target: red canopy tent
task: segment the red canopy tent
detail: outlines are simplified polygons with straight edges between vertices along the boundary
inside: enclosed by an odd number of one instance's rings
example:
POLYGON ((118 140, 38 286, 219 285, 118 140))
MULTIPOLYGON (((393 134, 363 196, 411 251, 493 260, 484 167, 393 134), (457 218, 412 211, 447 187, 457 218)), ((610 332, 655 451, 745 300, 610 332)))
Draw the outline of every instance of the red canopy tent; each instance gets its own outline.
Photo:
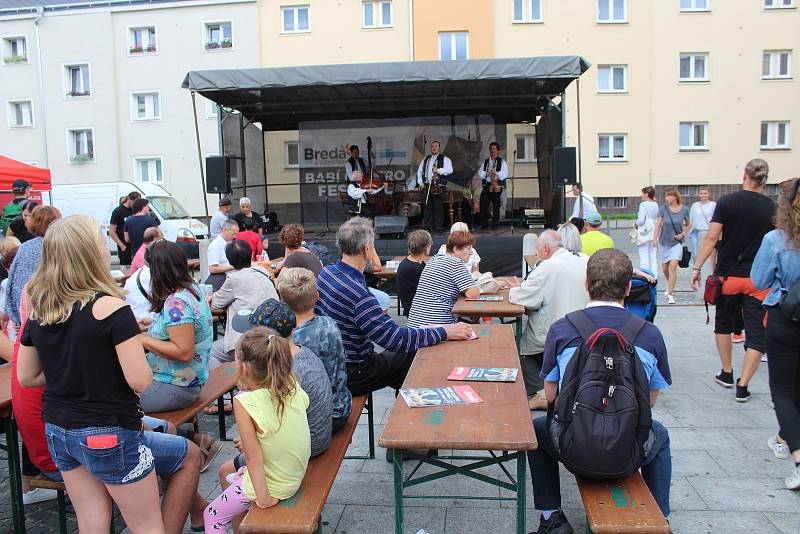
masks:
POLYGON ((13 159, 0 155, 0 206, 4 206, 8 202, 13 199, 12 188, 13 182, 18 179, 24 179, 31 183, 33 193, 30 195, 32 200, 42 201, 41 191, 51 191, 52 186, 50 169, 41 168, 23 163, 13 159))

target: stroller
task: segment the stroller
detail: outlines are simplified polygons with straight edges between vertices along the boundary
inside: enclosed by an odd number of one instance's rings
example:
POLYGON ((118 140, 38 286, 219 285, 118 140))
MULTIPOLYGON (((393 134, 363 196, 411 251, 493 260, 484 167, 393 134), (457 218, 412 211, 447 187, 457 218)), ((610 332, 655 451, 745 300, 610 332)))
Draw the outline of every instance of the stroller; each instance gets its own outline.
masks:
MULTIPOLYGON (((631 284, 631 289, 629 294, 624 301, 625 308, 630 312, 652 323, 656 315, 657 309, 657 288, 655 283, 651 283, 643 277, 634 274, 631 284)), ((643 270, 642 271, 652 275, 649 271, 643 270)))

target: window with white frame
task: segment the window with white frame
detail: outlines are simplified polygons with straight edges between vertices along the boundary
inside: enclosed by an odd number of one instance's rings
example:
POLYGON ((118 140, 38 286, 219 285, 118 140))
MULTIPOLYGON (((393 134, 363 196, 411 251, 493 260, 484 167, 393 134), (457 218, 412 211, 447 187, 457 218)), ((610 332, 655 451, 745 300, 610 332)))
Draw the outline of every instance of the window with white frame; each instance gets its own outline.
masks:
POLYGON ((146 157, 142 158, 134 158, 135 170, 135 175, 137 180, 142 182, 159 183, 163 183, 163 162, 161 157, 146 157))
POLYGON ((205 102, 205 117, 208 119, 216 119, 218 112, 218 107, 216 103, 207 99, 205 102))
POLYGON ((468 32, 439 32, 439 60, 456 60, 469 59, 468 32))
POLYGON ((597 21, 601 23, 622 23, 627 22, 627 0, 597 0, 597 21))
POLYGON ((598 65, 598 92, 604 93, 627 92, 627 65, 598 65))
POLYGON ((136 121, 157 120, 161 118, 160 93, 157 91, 149 92, 138 92, 130 94, 132 98, 131 103, 132 106, 131 113, 132 120, 136 121))
POLYGON ((10 128, 17 128, 34 127, 33 107, 32 100, 28 99, 24 100, 9 101, 7 106, 8 124, 10 128))
POLYGON ((600 134, 598 137, 598 161, 623 161, 627 160, 627 134, 600 134))
POLYGON ((7 65, 28 63, 27 43, 25 36, 15 36, 13 37, 7 37, 3 38, 2 47, 2 55, 3 63, 7 65))
POLYGON ((512 19, 514 23, 535 23, 543 21, 542 12, 542 0, 512 0, 513 10, 513 17, 512 19))
POLYGON ((681 196, 687 197, 691 197, 698 196, 699 192, 699 186, 695 185, 678 185, 678 191, 681 196))
POLYGON ((297 6, 285 6, 281 7, 282 33, 301 33, 310 31, 310 5, 299 5, 297 6))
POLYGON ((142 27, 133 27, 129 29, 129 54, 134 55, 151 53, 155 53, 157 51, 156 42, 156 28, 153 26, 144 26, 142 27))
POLYGON ((708 122, 681 122, 679 126, 679 147, 681 151, 702 150, 708 150, 708 122))
POLYGON ((222 50, 233 48, 232 25, 231 21, 221 21, 217 22, 208 22, 204 23, 204 43, 205 50, 222 50))
POLYGON ((760 142, 760 146, 762 150, 784 150, 790 148, 789 141, 789 121, 761 121, 760 142))
POLYGON ((762 67, 762 79, 788 79, 792 77, 792 50, 767 50, 763 52, 762 67))
POLYGON ((764 0, 764 9, 786 9, 795 7, 795 0, 764 0))
POLYGON ((515 161, 523 163, 528 162, 536 162, 536 153, 535 134, 522 134, 515 137, 516 147, 515 161))
POLYGON ((679 60, 679 81, 684 82, 708 81, 708 63, 709 57, 708 53, 681 53, 679 60))
POLYGON ((596 197, 597 207, 605 209, 622 208, 627 208, 627 197, 596 197))
POLYGON ((379 1, 369 0, 362 2, 363 18, 362 26, 365 28, 387 28, 393 25, 392 0, 381 0, 379 1))
POLYGON ((87 163, 95 161, 94 138, 94 132, 92 128, 77 128, 68 130, 68 155, 70 163, 76 164, 87 163))
POLYGON ((680 12, 701 12, 710 11, 710 0, 680 0, 680 12))
POLYGON ((284 143, 285 168, 295 168, 299 167, 299 143, 296 141, 289 141, 284 143))
POLYGON ((67 98, 73 98, 91 96, 91 82, 89 65, 86 63, 79 64, 65 65, 64 70, 64 78, 65 94, 67 98))

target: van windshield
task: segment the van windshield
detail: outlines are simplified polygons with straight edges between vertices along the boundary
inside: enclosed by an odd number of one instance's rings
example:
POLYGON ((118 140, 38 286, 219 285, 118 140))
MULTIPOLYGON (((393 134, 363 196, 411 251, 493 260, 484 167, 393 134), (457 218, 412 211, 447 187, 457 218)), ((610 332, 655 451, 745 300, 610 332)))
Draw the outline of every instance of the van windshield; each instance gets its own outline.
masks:
POLYGON ((148 198, 158 215, 167 220, 184 219, 190 218, 190 216, 186 210, 172 197, 160 196, 148 196, 148 198))

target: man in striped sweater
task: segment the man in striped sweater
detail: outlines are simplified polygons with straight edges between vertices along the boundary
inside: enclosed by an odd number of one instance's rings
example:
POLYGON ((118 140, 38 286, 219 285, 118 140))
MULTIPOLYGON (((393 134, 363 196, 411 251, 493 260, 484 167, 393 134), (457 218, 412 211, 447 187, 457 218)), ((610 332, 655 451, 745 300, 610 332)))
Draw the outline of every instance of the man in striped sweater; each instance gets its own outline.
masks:
POLYGON ((450 324, 438 327, 409 328, 400 326, 384 313, 377 301, 367 288, 363 272, 374 252, 374 233, 371 222, 366 218, 355 217, 343 224, 337 232, 337 244, 342 257, 336 264, 327 266, 320 273, 317 282, 320 297, 314 312, 332 318, 340 329, 347 359, 348 387, 354 396, 364 394, 389 386, 396 390, 401 387, 417 349, 447 340, 467 340, 472 334, 471 327, 463 323, 450 324), (375 352, 373 343, 385 349, 381 354, 375 352))

